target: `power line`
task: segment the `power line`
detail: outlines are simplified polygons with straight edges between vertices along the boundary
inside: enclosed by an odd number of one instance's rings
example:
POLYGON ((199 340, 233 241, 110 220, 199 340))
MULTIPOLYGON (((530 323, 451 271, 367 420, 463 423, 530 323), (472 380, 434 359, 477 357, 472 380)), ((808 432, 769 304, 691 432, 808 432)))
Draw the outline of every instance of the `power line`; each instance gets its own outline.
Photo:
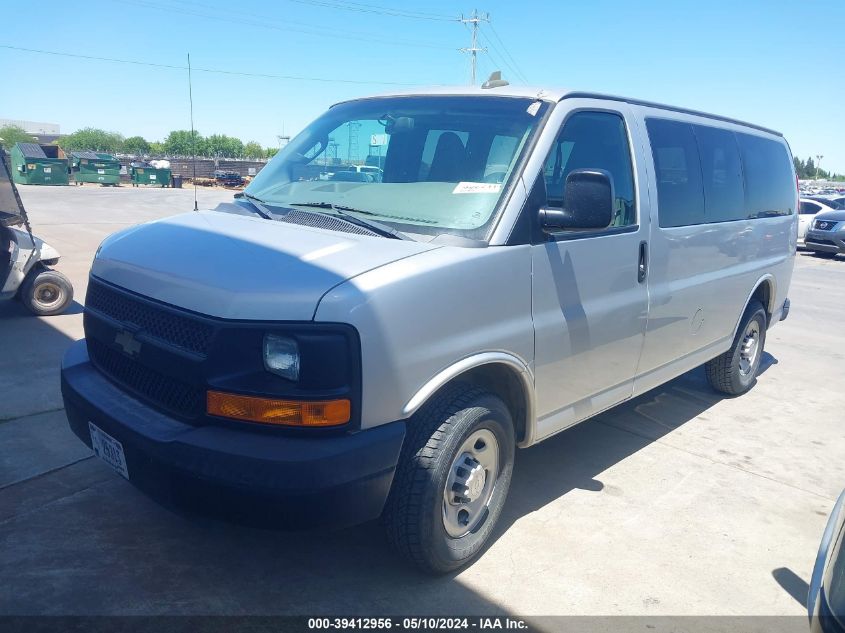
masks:
POLYGON ((347 0, 286 0, 286 1, 300 4, 345 10, 363 13, 377 14, 386 16, 426 20, 441 21, 457 21, 457 17, 433 13, 392 8, 347 0))
POLYGON ((488 56, 496 62, 500 70, 506 69, 519 81, 526 84, 527 82, 523 74, 513 65, 510 62, 506 56, 484 32, 482 32, 481 36, 486 44, 498 55, 501 60, 500 62, 493 54, 492 51, 488 50, 488 56))
MULTIPOLYGON (((343 78, 331 78, 257 73, 229 70, 191 67, 194 72, 200 72, 247 77, 320 82, 365 85, 415 86, 421 84, 399 82, 355 80, 343 78)), ((0 44, 0 48, 11 50, 64 57, 110 62, 160 68, 183 71, 187 70, 186 66, 175 65, 150 62, 79 54, 39 49, 34 49, 0 44)))
POLYGON ((509 51, 493 26, 492 22, 488 22, 488 25, 491 32, 500 45, 504 53, 513 65, 513 68, 518 76, 526 83, 528 83, 526 76, 522 71, 519 65, 509 51))
MULTIPOLYGON (((275 24, 267 20, 274 20, 269 16, 251 14, 258 20, 251 20, 235 16, 223 16, 210 14, 188 8, 157 4, 148 0, 123 0, 126 4, 176 13, 224 22, 228 24, 236 23, 254 27, 266 28, 287 33, 300 33, 317 36, 322 38, 326 37, 326 28, 315 25, 313 29, 301 28, 289 25, 296 24, 311 26, 303 23, 290 22, 283 25, 275 24)), ((332 33, 331 38, 365 42, 369 44, 381 44, 404 47, 408 46, 440 50, 455 50, 451 47, 441 46, 426 42, 390 40, 376 34, 345 31, 341 33, 332 33)), ((182 4, 188 4, 196 6, 205 6, 190 2, 182 4)))

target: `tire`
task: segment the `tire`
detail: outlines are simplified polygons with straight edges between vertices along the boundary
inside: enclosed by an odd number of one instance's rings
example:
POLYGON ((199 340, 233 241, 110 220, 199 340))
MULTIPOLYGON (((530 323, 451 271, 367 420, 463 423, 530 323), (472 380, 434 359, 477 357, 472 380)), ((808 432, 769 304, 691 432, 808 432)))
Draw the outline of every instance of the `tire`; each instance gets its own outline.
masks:
POLYGON ((729 395, 739 395, 746 392, 754 385, 764 351, 767 325, 767 315, 763 306, 759 301, 753 300, 748 305, 741 321, 731 348, 726 352, 705 364, 705 370, 709 384, 716 390, 729 395), (753 341, 755 347, 749 348, 753 341))
POLYGON ((30 311, 39 316, 49 316, 62 313, 73 302, 73 288, 69 279, 64 275, 56 271, 44 268, 37 268, 30 272, 20 290, 21 298, 24 304, 30 311))
POLYGON ((382 518, 389 542, 404 557, 423 570, 432 573, 444 573, 463 567, 482 550, 492 533, 506 499, 512 475, 515 446, 513 423, 507 407, 497 396, 469 384, 455 383, 444 388, 410 420, 391 489, 382 518), (481 461, 464 461, 470 453, 481 461), (461 490, 467 497, 459 497, 455 490, 461 490), (488 477, 495 470, 495 480, 488 477))
POLYGON ((813 254, 816 257, 828 259, 831 259, 835 257, 837 253, 828 252, 820 251, 814 251, 813 254))

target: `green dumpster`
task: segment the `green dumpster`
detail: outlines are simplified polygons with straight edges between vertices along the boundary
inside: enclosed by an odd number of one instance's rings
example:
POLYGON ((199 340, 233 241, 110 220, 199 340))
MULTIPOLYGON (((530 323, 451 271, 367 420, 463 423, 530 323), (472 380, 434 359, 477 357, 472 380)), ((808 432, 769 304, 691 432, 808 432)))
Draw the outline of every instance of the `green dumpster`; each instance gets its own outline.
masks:
POLYGON ((69 155, 71 168, 75 181, 79 184, 87 182, 109 185, 118 185, 120 180, 120 163, 118 159, 110 154, 90 151, 71 151, 69 155))
POLYGON ((15 183, 20 184, 47 185, 67 185, 69 181, 68 174, 68 161, 61 149, 54 145, 41 145, 34 143, 18 143, 11 149, 12 175, 15 183))
POLYGON ((170 186, 172 171, 171 169, 157 168, 148 163, 134 162, 130 164, 131 181, 133 186, 144 185, 148 185, 166 187, 170 186))

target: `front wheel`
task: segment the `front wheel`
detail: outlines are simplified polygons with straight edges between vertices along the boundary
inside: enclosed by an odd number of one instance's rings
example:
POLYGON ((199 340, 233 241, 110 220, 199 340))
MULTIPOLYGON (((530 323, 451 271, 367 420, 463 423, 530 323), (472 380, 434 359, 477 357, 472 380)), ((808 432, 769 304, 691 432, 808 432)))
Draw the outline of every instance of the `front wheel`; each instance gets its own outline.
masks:
POLYGON ((751 301, 744 314, 732 346, 728 351, 706 363, 705 368, 708 381, 713 388, 729 395, 738 395, 746 392, 752 387, 756 379, 764 349, 767 325, 767 313, 759 301, 751 301))
POLYGON ((41 268, 40 272, 37 268, 28 275, 21 289, 21 298, 24 304, 30 311, 39 316, 49 316, 59 314, 65 310, 71 303, 73 299, 73 288, 69 279, 63 274, 53 270, 41 268))
POLYGON ((491 393, 467 384, 458 383, 447 387, 409 421, 407 434, 383 516, 388 539, 397 551, 426 572, 443 573, 454 570, 466 564, 482 550, 492 533, 506 499, 511 479, 515 447, 513 423, 508 409, 500 399, 491 393))

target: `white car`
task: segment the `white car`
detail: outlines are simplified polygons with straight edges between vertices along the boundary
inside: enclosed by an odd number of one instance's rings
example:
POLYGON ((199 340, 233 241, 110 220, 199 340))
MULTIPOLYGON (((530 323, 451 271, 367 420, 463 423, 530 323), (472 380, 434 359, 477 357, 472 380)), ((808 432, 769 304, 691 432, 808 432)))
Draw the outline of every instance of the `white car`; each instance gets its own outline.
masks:
POLYGON ((799 214, 798 243, 800 247, 804 247, 804 240, 808 230, 811 225, 814 218, 818 213, 825 211, 832 211, 836 209, 826 204, 817 199, 800 198, 799 214))

